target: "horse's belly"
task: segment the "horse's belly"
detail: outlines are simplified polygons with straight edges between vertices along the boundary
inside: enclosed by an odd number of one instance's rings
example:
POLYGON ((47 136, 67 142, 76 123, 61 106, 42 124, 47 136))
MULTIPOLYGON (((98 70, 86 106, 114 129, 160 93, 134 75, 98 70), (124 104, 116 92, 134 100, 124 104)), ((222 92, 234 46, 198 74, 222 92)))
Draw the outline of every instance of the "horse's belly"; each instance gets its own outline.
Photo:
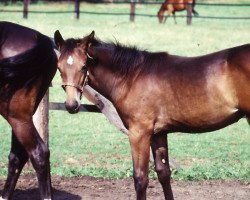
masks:
POLYGON ((164 130, 170 132, 186 132, 190 133, 195 132, 205 132, 214 131, 225 127, 237 121, 245 115, 237 109, 233 108, 230 109, 224 110, 210 110, 210 112, 204 113, 203 114, 199 113, 198 115, 193 114, 180 115, 176 114, 176 116, 171 115, 173 116, 168 115, 160 117, 158 119, 155 124, 154 129, 154 133, 160 132, 164 130))

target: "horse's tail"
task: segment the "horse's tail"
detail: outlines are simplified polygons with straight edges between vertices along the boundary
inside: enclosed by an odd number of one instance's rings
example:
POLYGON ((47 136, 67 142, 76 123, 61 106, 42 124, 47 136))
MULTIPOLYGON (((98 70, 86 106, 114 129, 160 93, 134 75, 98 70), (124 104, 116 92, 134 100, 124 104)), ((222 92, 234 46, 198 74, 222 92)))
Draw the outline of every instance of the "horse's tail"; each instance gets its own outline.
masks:
POLYGON ((194 10, 194 8, 196 4, 196 0, 193 0, 192 7, 192 13, 196 16, 200 15, 199 14, 198 12, 194 10))

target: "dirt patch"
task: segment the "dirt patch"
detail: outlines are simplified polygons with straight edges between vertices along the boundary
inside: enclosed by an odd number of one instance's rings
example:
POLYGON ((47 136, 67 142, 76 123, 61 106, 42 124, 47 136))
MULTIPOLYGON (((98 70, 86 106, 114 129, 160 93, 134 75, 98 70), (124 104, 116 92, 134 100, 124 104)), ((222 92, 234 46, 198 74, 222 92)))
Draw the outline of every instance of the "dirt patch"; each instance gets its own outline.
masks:
MULTIPOLYGON (((79 200, 83 199, 88 200, 135 200, 135 193, 132 179, 118 180, 109 180, 100 178, 86 177, 75 177, 69 178, 54 176, 52 179, 54 190, 54 196, 55 200, 79 200)), ((215 181, 195 182, 173 181, 172 184, 175 200, 216 200, 220 199, 227 200, 246 200, 250 199, 250 184, 234 181, 215 181)), ((39 191, 37 188, 37 181, 34 175, 24 175, 26 176, 21 176, 18 182, 14 196, 14 200, 39 200, 39 191)), ((149 186, 147 192, 147 200, 163 200, 164 198, 161 187, 157 180, 150 180, 149 186)), ((4 180, 0 180, 0 188, 3 189, 4 180)))

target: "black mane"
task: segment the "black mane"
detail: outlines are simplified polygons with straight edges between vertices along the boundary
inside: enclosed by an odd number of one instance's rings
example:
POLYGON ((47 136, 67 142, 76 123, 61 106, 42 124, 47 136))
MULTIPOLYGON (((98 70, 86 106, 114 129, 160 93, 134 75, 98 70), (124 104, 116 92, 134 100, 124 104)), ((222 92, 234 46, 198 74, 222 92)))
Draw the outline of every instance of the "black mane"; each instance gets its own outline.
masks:
MULTIPOLYGON (((139 50, 137 47, 133 46, 129 46, 123 45, 118 42, 104 42, 98 39, 94 38, 91 44, 92 47, 99 47, 96 49, 102 49, 113 52, 112 53, 111 60, 111 64, 113 68, 113 70, 121 74, 125 75, 129 73, 133 73, 143 71, 145 72, 151 70, 156 60, 158 64, 165 61, 167 53, 165 52, 160 52, 154 53, 144 50, 139 50)), ((61 54, 62 56, 66 56, 72 53, 75 48, 82 42, 82 39, 75 39, 71 38, 66 40, 65 41, 62 51, 61 49, 61 54)))
POLYGON ((101 41, 95 38, 92 44, 92 45, 106 49, 108 49, 112 51, 111 65, 113 66, 114 70, 120 72, 118 73, 123 74, 125 75, 131 73, 139 72, 143 71, 146 72, 150 70, 153 66, 156 60, 159 64, 162 61, 166 60, 166 53, 159 53, 161 52, 155 53, 149 52, 145 50, 140 50, 134 46, 129 46, 123 45, 118 42, 114 43, 113 42, 109 43, 106 43, 101 41))

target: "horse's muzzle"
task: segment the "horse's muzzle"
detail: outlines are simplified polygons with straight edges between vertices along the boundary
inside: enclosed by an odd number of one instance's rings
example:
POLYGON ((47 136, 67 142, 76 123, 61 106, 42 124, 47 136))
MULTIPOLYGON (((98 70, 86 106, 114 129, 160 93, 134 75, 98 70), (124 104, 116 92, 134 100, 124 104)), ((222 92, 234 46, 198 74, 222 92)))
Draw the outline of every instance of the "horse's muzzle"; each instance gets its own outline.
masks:
POLYGON ((79 110, 80 106, 77 101, 75 101, 71 103, 65 102, 65 106, 67 110, 70 114, 74 114, 79 112, 79 110))

